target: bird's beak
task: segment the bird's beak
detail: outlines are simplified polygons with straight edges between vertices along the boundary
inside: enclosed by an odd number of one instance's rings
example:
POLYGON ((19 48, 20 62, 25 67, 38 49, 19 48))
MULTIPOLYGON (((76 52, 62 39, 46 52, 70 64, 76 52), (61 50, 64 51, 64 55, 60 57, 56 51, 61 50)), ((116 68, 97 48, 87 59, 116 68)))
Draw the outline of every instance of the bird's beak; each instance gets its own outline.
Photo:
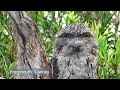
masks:
POLYGON ((73 47, 77 48, 83 45, 84 45, 83 39, 82 41, 81 39, 76 37, 76 38, 71 39, 68 43, 67 45, 73 47))

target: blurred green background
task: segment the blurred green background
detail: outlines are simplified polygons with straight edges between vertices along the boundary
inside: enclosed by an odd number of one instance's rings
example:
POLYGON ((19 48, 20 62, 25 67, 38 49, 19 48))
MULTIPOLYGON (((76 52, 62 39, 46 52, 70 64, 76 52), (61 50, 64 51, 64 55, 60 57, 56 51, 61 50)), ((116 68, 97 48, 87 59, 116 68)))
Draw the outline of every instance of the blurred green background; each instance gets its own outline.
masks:
MULTIPOLYGON (((49 59, 51 58, 53 49, 53 44, 55 37, 56 33, 62 29, 65 26, 72 23, 83 23, 89 27, 90 27, 97 39, 99 44, 98 61, 99 71, 98 69, 100 79, 119 79, 120 77, 120 24, 119 26, 120 18, 120 11, 27 11, 27 15, 29 16, 36 22, 39 29, 40 38, 41 38, 46 52, 49 59)), ((10 69, 12 69, 16 67, 16 54, 17 56, 16 42, 14 38, 13 33, 9 19, 8 13, 5 11, 1 11, 0 14, 0 77, 14 78, 12 77, 14 76, 10 74, 10 69)))

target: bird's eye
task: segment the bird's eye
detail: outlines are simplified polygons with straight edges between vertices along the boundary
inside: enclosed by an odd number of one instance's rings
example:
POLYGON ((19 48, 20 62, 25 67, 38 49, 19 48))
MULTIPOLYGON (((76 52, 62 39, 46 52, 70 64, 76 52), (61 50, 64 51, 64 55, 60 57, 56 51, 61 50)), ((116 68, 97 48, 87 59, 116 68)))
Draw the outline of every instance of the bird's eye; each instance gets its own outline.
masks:
POLYGON ((90 36, 88 35, 83 35, 85 36, 83 37, 88 39, 90 36))
POLYGON ((83 38, 87 39, 88 40, 91 36, 91 34, 86 32, 87 33, 83 33, 83 38))
POLYGON ((63 35, 63 37, 62 35, 63 39, 68 39, 68 35, 63 35))
POLYGON ((64 33, 61 35, 64 40, 67 40, 69 36, 69 35, 65 33, 64 33))
POLYGON ((70 38, 73 38, 75 36, 70 33, 62 33, 60 36, 60 38, 64 38, 62 39, 66 40, 70 38))

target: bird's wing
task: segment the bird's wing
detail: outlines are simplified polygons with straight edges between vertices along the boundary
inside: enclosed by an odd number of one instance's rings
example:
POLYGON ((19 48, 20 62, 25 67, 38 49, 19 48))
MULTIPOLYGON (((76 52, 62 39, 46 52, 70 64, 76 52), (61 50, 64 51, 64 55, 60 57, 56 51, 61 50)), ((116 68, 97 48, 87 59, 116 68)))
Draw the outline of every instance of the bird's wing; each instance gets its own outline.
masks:
POLYGON ((52 57, 50 63, 51 70, 52 74, 51 72, 52 78, 53 79, 57 79, 58 77, 59 70, 57 65, 57 61, 58 61, 57 57, 52 57))

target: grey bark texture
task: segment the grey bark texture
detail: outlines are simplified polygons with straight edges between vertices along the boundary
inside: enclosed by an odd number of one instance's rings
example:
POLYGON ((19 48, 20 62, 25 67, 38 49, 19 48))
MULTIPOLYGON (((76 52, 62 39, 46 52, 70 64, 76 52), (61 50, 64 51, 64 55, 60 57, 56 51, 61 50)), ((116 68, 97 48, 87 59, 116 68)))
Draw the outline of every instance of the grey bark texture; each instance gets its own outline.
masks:
POLYGON ((53 56, 51 60, 52 72, 52 78, 55 79, 98 79, 98 74, 97 61, 97 57, 98 45, 97 41, 92 32, 88 27, 83 24, 70 24, 64 28, 58 33, 55 41, 54 48, 53 56))
POLYGON ((18 55, 17 58, 18 56, 17 63, 17 69, 15 70, 21 70, 26 71, 26 70, 30 72, 28 73, 29 72, 25 73, 20 73, 18 72, 15 77, 17 79, 49 79, 50 77, 50 73, 49 70, 50 71, 48 63, 48 59, 43 48, 42 42, 40 40, 38 33, 38 29, 35 22, 27 15, 26 14, 25 12, 21 11, 10 11, 8 12, 9 14, 12 26, 14 33, 15 38, 17 42, 18 55), (37 73, 33 70, 35 69, 36 70, 42 70, 40 69, 44 70, 43 69, 47 70, 49 73, 44 73, 43 71, 42 75, 39 71, 37 73))

